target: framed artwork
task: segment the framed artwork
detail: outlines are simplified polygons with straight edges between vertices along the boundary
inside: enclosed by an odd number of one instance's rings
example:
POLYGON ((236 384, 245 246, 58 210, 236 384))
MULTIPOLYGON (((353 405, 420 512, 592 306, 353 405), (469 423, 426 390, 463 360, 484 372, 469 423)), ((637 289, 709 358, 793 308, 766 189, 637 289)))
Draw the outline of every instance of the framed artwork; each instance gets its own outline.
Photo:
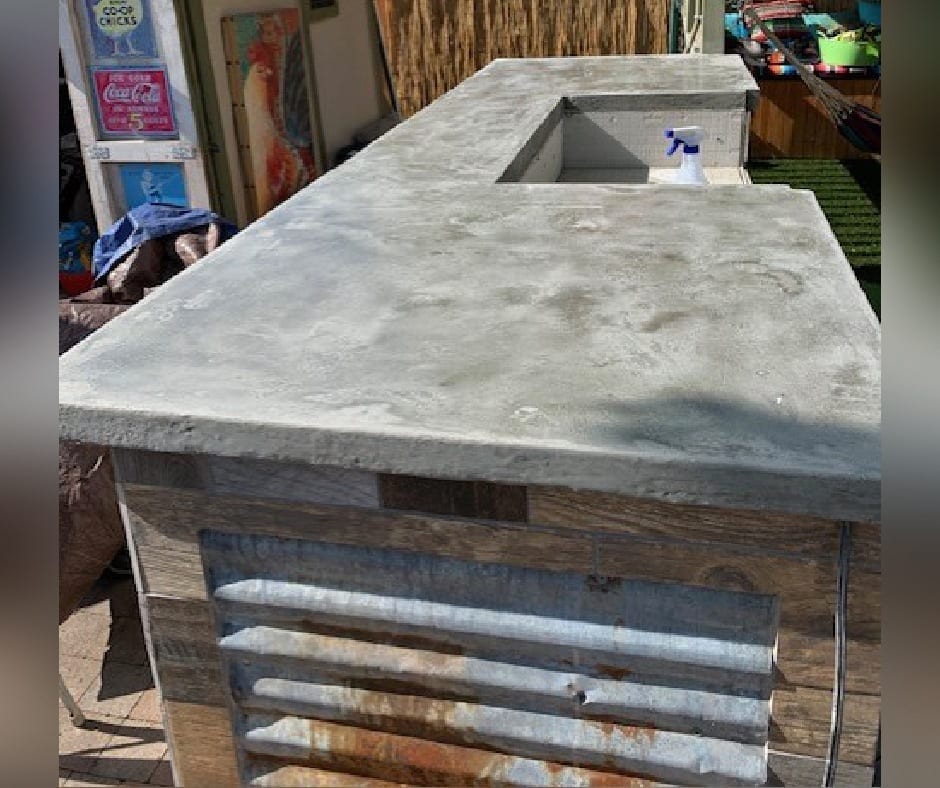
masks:
POLYGON ((83 0, 86 12, 91 45, 91 52, 95 60, 156 59, 158 55, 149 0, 83 0))
POLYGON ((176 136, 177 129, 169 94, 166 68, 120 68, 94 67, 91 73, 102 136, 138 138, 162 138, 176 136))
POLYGON ((247 201, 256 218, 287 199, 316 177, 313 131, 308 94, 308 80, 301 37, 300 15, 297 8, 236 15, 223 18, 223 43, 229 67, 229 83, 232 94, 233 112, 247 201))
POLYGON ((126 210, 148 203, 162 203, 176 205, 182 207, 190 207, 186 190, 183 165, 171 163, 149 163, 118 164, 120 180, 125 200, 126 210))

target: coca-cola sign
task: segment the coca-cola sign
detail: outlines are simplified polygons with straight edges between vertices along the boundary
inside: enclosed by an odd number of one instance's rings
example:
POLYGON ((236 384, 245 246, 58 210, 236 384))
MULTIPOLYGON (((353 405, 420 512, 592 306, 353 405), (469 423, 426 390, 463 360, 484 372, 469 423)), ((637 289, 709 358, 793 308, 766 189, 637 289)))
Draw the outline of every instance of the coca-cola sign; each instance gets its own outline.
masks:
POLYGON ((102 131, 106 134, 133 137, 155 137, 176 135, 176 126, 169 97, 166 69, 158 68, 109 69, 97 68, 93 73, 102 131))

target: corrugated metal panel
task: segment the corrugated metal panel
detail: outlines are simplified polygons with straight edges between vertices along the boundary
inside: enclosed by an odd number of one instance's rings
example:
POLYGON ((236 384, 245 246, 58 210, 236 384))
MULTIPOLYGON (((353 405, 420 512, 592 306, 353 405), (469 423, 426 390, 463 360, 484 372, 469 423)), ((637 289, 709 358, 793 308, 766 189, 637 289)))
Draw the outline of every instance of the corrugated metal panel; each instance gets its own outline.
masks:
POLYGON ((694 785, 761 784, 766 778, 766 751, 777 610, 772 597, 452 560, 423 554, 206 532, 202 548, 236 709, 235 728, 246 782, 270 786, 280 779, 317 784, 331 773, 412 784, 623 785, 626 778, 694 785))

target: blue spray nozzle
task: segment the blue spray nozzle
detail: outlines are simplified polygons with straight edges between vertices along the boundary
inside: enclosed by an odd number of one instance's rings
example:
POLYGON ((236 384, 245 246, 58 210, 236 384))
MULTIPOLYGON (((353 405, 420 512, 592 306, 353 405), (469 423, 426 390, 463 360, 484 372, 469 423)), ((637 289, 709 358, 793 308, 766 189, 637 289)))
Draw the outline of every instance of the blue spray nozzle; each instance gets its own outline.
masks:
POLYGON ((674 129, 669 128, 665 130, 665 138, 673 140, 672 145, 667 149, 666 154, 668 156, 672 156, 676 151, 681 143, 681 140, 675 137, 674 129))
POLYGON ((704 136, 704 130, 700 127, 695 126, 685 127, 667 128, 665 131, 665 138, 673 140, 671 145, 666 152, 666 156, 672 156, 678 149, 681 143, 683 146, 683 153, 699 153, 699 148, 698 144, 704 136))

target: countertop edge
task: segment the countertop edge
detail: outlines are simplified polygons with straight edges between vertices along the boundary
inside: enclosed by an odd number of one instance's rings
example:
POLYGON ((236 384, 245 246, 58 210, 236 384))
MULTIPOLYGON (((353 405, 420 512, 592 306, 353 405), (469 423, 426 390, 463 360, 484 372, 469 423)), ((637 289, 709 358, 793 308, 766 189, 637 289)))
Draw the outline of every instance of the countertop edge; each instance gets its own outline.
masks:
POLYGON ((469 440, 454 437, 356 433, 349 430, 224 420, 117 409, 103 409, 59 404, 59 439, 133 450, 201 454, 334 466, 385 473, 527 485, 560 487, 652 499, 666 502, 805 515, 843 521, 881 523, 881 475, 855 476, 840 473, 822 474, 783 468, 758 468, 698 460, 694 457, 654 458, 621 452, 585 451, 569 448, 469 440))

